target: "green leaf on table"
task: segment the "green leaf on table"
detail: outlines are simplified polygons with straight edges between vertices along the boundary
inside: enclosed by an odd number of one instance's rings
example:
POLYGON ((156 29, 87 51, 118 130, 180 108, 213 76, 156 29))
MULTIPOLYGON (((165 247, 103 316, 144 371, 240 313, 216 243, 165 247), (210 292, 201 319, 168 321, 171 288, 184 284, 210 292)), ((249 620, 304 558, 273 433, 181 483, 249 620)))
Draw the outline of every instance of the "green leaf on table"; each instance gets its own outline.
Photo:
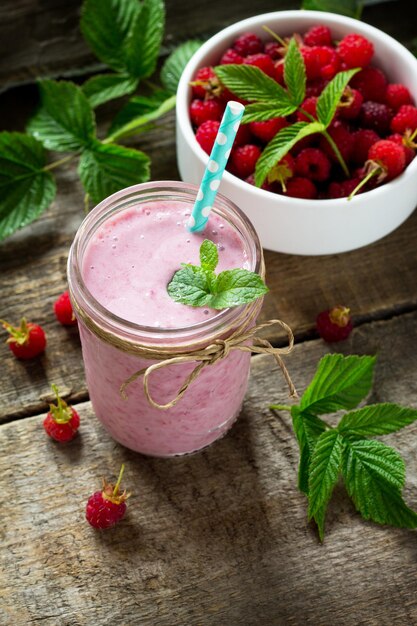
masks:
POLYGON ((366 437, 383 435, 395 432, 417 420, 417 409, 410 408, 390 403, 380 403, 382 404, 369 405, 354 411, 345 414, 338 425, 338 431, 343 434, 349 434, 366 437))
POLYGON ((81 89, 73 83, 64 81, 43 80, 39 82, 41 97, 41 108, 29 122, 27 129, 30 134, 43 144, 46 149, 65 152, 81 150, 93 141, 95 134, 95 121, 93 112, 86 96, 81 89))
POLYGON ((165 10, 163 0, 142 0, 142 2, 138 5, 139 9, 134 19, 126 40, 126 67, 130 75, 141 79, 149 77, 155 71, 159 52, 163 37, 165 20, 165 10))
POLYGON ((255 172, 255 184, 259 187, 263 184, 269 172, 287 153, 298 141, 307 136, 324 130, 324 126, 317 122, 312 123, 304 122, 297 122, 280 130, 277 134, 267 145, 263 151, 257 162, 255 172))
POLYGON ((150 168, 150 162, 149 157, 140 151, 113 144, 103 144, 97 141, 88 149, 82 153, 79 164, 78 172, 84 187, 94 203, 98 203, 106 197, 123 188, 149 180, 150 168))
POLYGON ((109 133, 111 135, 123 127, 133 122, 138 133, 141 127, 146 128, 151 123, 172 109, 175 105, 175 97, 163 90, 157 90, 149 96, 135 96, 122 108, 113 121, 109 133))
POLYGON ((306 74, 304 61, 296 41, 294 38, 291 38, 285 58, 284 67, 284 80, 287 88, 290 101, 298 107, 303 101, 305 97, 306 85, 306 74))
POLYGON ((288 105, 293 105, 285 89, 257 67, 243 64, 227 64, 214 67, 214 70, 221 82, 237 96, 249 101, 269 101, 273 100, 275 106, 288 105))
POLYGON ((357 0, 303 0, 301 8, 307 10, 328 11, 326 12, 336 13, 350 17, 360 19, 364 2, 357 0))
POLYGON ((307 412, 301 413, 298 406, 293 406, 291 410, 292 420, 294 430, 299 446, 300 452, 300 456, 298 472, 298 487, 300 491, 308 495, 308 484, 310 468, 310 463, 313 452, 318 439, 322 433, 326 430, 326 425, 321 419, 314 415, 307 412))
POLYGON ((80 25, 83 36, 96 56, 104 63, 114 70, 123 72, 127 71, 127 54, 126 49, 128 37, 135 23, 136 18, 140 11, 140 5, 138 0, 85 0, 82 7, 80 25))
POLYGON ((308 515, 309 519, 314 518, 319 528, 321 538, 324 534, 324 523, 325 511, 335 485, 338 479, 340 467, 342 459, 343 441, 342 437, 336 430, 332 429, 322 433, 316 443, 310 464, 309 485, 308 492, 309 504, 308 515))
POLYGON ((266 294, 268 290, 261 277, 257 274, 248 270, 240 269, 226 270, 218 274, 215 286, 215 292, 212 296, 209 306, 214 309, 221 309, 249 303, 266 294))
POLYGON ((56 185, 53 177, 49 172, 44 170, 46 163, 45 151, 41 144, 32 137, 21 133, 13 132, 1 132, 0 137, 0 240, 4 239, 20 228, 32 222, 50 205, 56 194, 56 185))
POLYGON ((82 90, 87 97, 92 109, 111 100, 133 93, 138 85, 138 79, 122 74, 105 74, 94 76, 86 81, 82 86, 82 90))
POLYGON ((316 107, 318 121, 322 123, 327 128, 334 116, 338 105, 345 89, 351 79, 360 69, 356 68, 338 73, 326 86, 318 98, 316 107))
POLYGON ((346 357, 340 354, 329 354, 321 359, 313 379, 301 398, 300 405, 301 410, 307 410, 317 414, 330 413, 342 409, 351 409, 357 406, 362 399, 369 393, 372 385, 375 357, 351 355, 346 357))
POLYGON ((167 287, 168 294, 176 302, 196 307, 207 306, 211 296, 209 286, 208 278, 205 272, 195 272, 193 268, 187 265, 176 272, 167 287))
POLYGON ((201 266, 204 270, 213 271, 215 270, 218 264, 219 259, 217 246, 213 242, 209 240, 204 240, 200 247, 199 256, 200 254, 200 262, 201 266))
POLYGON ((178 84, 184 69, 188 62, 195 53, 202 45, 202 41, 198 40, 189 40, 178 46, 169 56, 163 64, 160 74, 160 79, 164 88, 172 94, 175 94, 177 90, 178 84))
POLYGON ((405 467, 401 456, 393 449, 378 441, 370 440, 350 440, 345 437, 345 449, 343 455, 342 470, 347 490, 357 509, 365 519, 370 519, 379 524, 388 524, 403 528, 417 528, 417 514, 408 507, 404 501, 401 494, 405 478, 405 467))
POLYGON ((244 123, 264 121, 277 117, 283 117, 291 114, 295 111, 297 107, 291 103, 289 104, 277 105, 273 102, 257 102, 246 105, 242 121, 244 123))

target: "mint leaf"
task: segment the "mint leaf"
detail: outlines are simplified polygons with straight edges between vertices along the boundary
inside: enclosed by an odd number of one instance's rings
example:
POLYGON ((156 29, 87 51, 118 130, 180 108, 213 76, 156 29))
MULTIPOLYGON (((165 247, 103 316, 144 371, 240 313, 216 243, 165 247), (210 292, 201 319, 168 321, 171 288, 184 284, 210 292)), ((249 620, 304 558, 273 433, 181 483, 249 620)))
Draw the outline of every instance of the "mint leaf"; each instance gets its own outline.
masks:
POLYGON ((30 120, 27 130, 48 149, 58 151, 77 151, 89 145, 95 136, 95 122, 93 112, 87 98, 80 88, 73 83, 64 81, 43 80, 39 82, 42 106, 38 113, 30 120))
POLYGON ((126 54, 126 67, 129 73, 133 76, 141 79, 149 77, 155 70, 164 30, 165 16, 164 4, 163 0, 144 0, 138 5, 138 9, 127 37, 125 46, 126 54))
POLYGON ((316 522, 320 522, 320 530, 322 535, 324 528, 324 520, 325 510, 329 501, 334 487, 337 482, 342 459, 343 439, 337 431, 333 429, 322 433, 318 439, 313 452, 310 465, 309 486, 308 494, 309 504, 308 515, 309 519, 317 517, 316 522))
POLYGON ((225 270, 218 275, 214 287, 215 291, 210 301, 209 306, 214 309, 222 309, 249 303, 266 294, 268 289, 259 275, 246 269, 235 269, 231 270, 225 270))
POLYGON ((237 96, 249 101, 259 100, 262 101, 268 101, 273 100, 276 106, 286 105, 293 106, 293 111, 297 108, 291 101, 285 89, 274 80, 268 76, 257 67, 241 64, 228 64, 228 65, 215 66, 214 70, 221 82, 237 96))
POLYGON ((175 97, 162 90, 158 90, 148 97, 140 96, 134 96, 117 115, 112 124, 110 130, 110 136, 124 128, 126 131, 130 128, 136 133, 147 129, 152 122, 171 110, 175 105, 175 97))
POLYGON ((349 434, 361 436, 374 436, 383 435, 395 432, 417 420, 417 409, 409 408, 389 403, 383 403, 375 405, 369 405, 355 411, 350 412, 344 415, 338 426, 338 431, 343 434, 349 434))
POLYGON ((321 359, 314 377, 301 398, 300 405, 301 410, 307 410, 318 414, 334 412, 340 409, 353 409, 371 390, 375 357, 350 355, 346 357, 340 354, 329 354, 321 359))
POLYGON ((200 247, 200 261, 201 267, 205 270, 210 271, 214 271, 218 264, 219 259, 217 246, 213 242, 209 240, 204 240, 200 247))
POLYGON ((335 114, 337 106, 343 94, 345 88, 353 76, 358 72, 360 68, 356 68, 347 71, 339 72, 326 86, 318 98, 316 111, 318 120, 327 128, 335 114))
POLYGON ((361 440, 351 441, 345 438, 345 447, 342 464, 342 470, 347 490, 357 509, 365 519, 370 519, 379 524, 389 524, 403 528, 417 528, 417 514, 408 507, 401 496, 401 490, 404 484, 405 476, 405 469, 403 460, 396 451, 378 441, 368 440, 361 440))
POLYGON ((96 56, 104 63, 114 70, 123 72, 127 71, 127 54, 126 49, 128 36, 140 10, 140 5, 137 0, 85 0, 82 8, 80 25, 83 36, 96 56))
POLYGON ((140 151, 112 144, 103 144, 97 141, 89 148, 82 153, 79 164, 78 172, 84 187, 94 203, 98 203, 106 197, 125 187, 149 180, 149 157, 140 151))
POLYGON ((288 90, 288 94, 291 102, 297 107, 302 103, 305 97, 306 85, 306 74, 304 62, 296 41, 293 37, 289 44, 284 63, 284 80, 288 90))
POLYGON ((34 138, 24 134, 15 132, 1 132, 0 137, 0 240, 4 239, 20 228, 32 222, 50 205, 56 193, 56 185, 54 179, 50 173, 44 170, 46 163, 45 152, 41 144, 37 142, 34 138))
POLYGON ((283 128, 267 145, 263 151, 257 162, 255 172, 255 184, 259 187, 263 184, 269 172, 296 143, 304 137, 324 130, 324 126, 320 123, 298 122, 290 126, 283 128))
POLYGON ((94 76, 85 82, 82 86, 82 92, 86 95, 91 106, 94 108, 108 101, 130 94, 135 91, 138 84, 138 79, 122 74, 104 74, 94 76))
POLYGON ((246 105, 242 121, 244 123, 249 123, 255 121, 265 121, 277 117, 284 117, 293 113, 296 108, 294 104, 284 104, 281 106, 275 104, 275 102, 258 102, 246 105))
POLYGON ((359 19, 362 13, 363 3, 357 0, 303 0, 302 5, 302 9, 311 10, 323 11, 335 13, 359 19))
POLYGON ((186 265, 183 269, 177 271, 168 285, 167 290, 170 297, 176 302, 196 307, 207 306, 211 296, 207 277, 204 271, 195 271, 195 268, 186 265))
POLYGON ((317 441, 320 436, 326 429, 326 424, 319 418, 314 415, 307 412, 301 413, 298 406, 294 406, 291 410, 292 420, 294 430, 300 449, 300 458, 298 472, 298 487, 300 491, 308 495, 308 486, 311 458, 317 441))
POLYGON ((170 55, 163 64, 160 75, 161 82, 165 89, 172 94, 176 94, 178 84, 184 69, 190 59, 201 46, 203 42, 199 40, 189 40, 177 47, 170 55))

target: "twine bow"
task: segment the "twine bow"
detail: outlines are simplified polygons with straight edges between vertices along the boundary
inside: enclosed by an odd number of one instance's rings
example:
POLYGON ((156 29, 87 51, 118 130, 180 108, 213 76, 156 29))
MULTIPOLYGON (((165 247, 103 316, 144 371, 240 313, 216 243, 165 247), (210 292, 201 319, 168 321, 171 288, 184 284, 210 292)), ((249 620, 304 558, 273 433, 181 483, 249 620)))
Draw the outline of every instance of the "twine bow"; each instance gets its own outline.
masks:
POLYGON ((182 398, 189 386, 199 375, 204 368, 225 358, 234 350, 262 354, 269 354, 274 357, 281 370, 289 388, 291 397, 297 397, 296 390, 281 356, 288 354, 292 351, 294 344, 294 337, 291 328, 281 320, 275 319, 253 326, 247 330, 238 329, 225 339, 217 339, 203 349, 185 352, 180 355, 166 356, 166 353, 158 353, 156 350, 152 357, 161 360, 132 374, 120 387, 120 393, 123 399, 127 399, 126 388, 137 379, 143 375, 143 382, 144 392, 148 401, 153 407, 164 410, 171 408, 182 398), (186 363, 197 362, 196 366, 187 377, 173 399, 165 404, 160 404, 153 399, 149 390, 150 377, 152 373, 167 366, 186 363), (288 339, 288 346, 284 348, 275 348, 266 340, 256 335, 259 331, 276 324, 280 325, 286 332, 288 339), (251 339, 251 345, 246 344, 251 339))

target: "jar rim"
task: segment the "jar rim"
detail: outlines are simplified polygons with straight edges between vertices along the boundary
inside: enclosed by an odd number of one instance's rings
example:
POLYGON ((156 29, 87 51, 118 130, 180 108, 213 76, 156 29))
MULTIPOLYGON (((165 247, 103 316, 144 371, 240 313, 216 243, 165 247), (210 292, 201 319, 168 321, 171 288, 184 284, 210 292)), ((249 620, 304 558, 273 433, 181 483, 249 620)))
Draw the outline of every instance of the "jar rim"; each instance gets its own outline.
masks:
MULTIPOLYGON (((189 344, 224 334, 237 318, 245 317, 245 308, 250 314, 254 306, 258 306, 258 301, 237 307, 224 309, 207 319, 184 327, 167 328, 142 325, 122 318, 110 311, 98 301, 88 289, 83 278, 81 269, 83 256, 86 246, 91 237, 101 225, 114 214, 137 205, 168 198, 193 204, 198 190, 196 185, 174 181, 159 181, 138 184, 119 191, 100 202, 84 219, 77 231, 69 252, 67 272, 70 294, 76 311, 81 312, 83 317, 91 320, 93 329, 97 326, 107 333, 121 337, 129 342, 135 343, 158 344, 165 343, 177 346, 182 343, 189 344)), ((228 221, 241 237, 245 245, 251 265, 251 270, 263 274, 263 258, 261 245, 257 234, 248 218, 232 201, 218 193, 212 211, 228 221)))

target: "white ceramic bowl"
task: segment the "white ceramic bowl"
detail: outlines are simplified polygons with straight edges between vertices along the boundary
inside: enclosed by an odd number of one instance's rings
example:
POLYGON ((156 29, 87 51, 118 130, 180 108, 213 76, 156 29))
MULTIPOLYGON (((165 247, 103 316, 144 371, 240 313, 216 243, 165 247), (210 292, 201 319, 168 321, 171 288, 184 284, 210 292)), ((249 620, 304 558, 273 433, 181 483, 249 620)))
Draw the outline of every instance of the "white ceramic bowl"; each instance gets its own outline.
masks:
MULTIPOLYGON (((398 178, 378 188, 356 196, 350 201, 343 199, 315 200, 311 201, 281 196, 255 187, 226 172, 219 190, 238 205, 247 215, 254 225, 265 248, 281 252, 308 255, 336 253, 355 249, 370 243, 388 234, 402 223, 413 211, 417 203, 417 157, 398 178)), ((237 23, 221 31, 203 44, 186 66, 179 84, 177 96, 177 156, 180 175, 184 181, 196 184, 200 182, 208 157, 196 141, 188 113, 191 96, 190 82, 200 67, 217 64, 222 53, 240 34, 250 31, 255 32, 265 40, 269 38, 261 26, 267 25, 279 34, 286 36, 296 32, 304 32, 313 24, 322 23, 329 26, 336 40, 351 32, 360 33, 373 42, 375 50, 373 63, 384 70, 390 82, 399 82, 406 85, 417 103, 417 59, 398 42, 378 29, 359 21, 335 14, 311 11, 282 11, 257 16, 237 23)))

